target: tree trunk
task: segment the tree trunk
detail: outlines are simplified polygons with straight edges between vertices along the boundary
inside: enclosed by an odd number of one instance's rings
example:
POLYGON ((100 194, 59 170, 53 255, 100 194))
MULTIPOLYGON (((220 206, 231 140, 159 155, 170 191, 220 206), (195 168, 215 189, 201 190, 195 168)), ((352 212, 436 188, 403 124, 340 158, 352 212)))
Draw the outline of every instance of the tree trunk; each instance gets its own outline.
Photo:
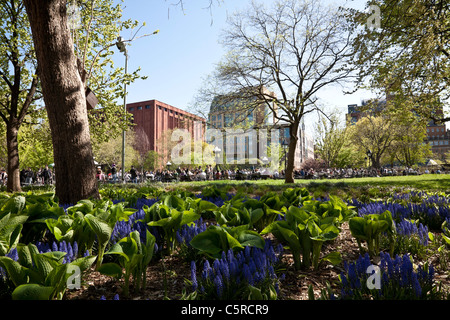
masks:
POLYGON ((8 161, 7 174, 8 172, 7 189, 8 192, 20 192, 21 190, 20 178, 19 157, 19 149, 18 138, 19 124, 17 119, 11 117, 7 124, 7 143, 8 161))
POLYGON ((95 168, 92 150, 86 104, 85 91, 77 66, 73 43, 67 23, 66 0, 24 0, 31 27, 40 74, 42 89, 52 135, 54 154, 56 185, 56 195, 61 203, 68 204, 74 204, 80 200, 92 197, 98 198, 98 186, 95 176, 95 168))
POLYGON ((295 159, 295 155, 298 139, 298 133, 299 123, 292 123, 290 126, 290 136, 288 148, 286 172, 285 173, 285 183, 294 183, 294 171, 295 159))

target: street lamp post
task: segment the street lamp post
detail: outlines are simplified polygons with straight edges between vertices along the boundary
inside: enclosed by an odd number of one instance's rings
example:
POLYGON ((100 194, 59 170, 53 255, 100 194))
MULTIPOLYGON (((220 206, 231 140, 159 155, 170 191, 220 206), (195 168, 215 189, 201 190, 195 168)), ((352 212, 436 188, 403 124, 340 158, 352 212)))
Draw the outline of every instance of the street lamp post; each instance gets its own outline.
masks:
MULTIPOLYGON (((128 52, 126 48, 126 44, 121 36, 119 36, 117 40, 118 40, 116 44, 120 52, 124 53, 125 57, 125 75, 127 74, 128 70, 128 52)), ((122 183, 126 182, 125 181, 125 142, 126 134, 125 130, 123 130, 122 135, 122 178, 122 183)), ((126 106, 127 86, 126 79, 124 82, 124 108, 125 116, 127 111, 126 106)))
POLYGON ((284 175, 286 175, 287 165, 287 150, 286 150, 288 145, 288 141, 287 143, 286 138, 283 138, 282 143, 283 148, 284 152, 284 175))
POLYGON ((369 169, 371 166, 371 162, 372 158, 371 160, 372 154, 370 150, 367 150, 367 153, 366 153, 369 160, 369 169))

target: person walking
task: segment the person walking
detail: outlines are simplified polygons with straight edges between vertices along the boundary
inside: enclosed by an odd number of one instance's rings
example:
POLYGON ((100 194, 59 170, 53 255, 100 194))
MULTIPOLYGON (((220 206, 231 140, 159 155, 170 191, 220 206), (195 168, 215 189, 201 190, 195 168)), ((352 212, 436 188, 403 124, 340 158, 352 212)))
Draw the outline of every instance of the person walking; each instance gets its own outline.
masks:
POLYGON ((115 164, 112 164, 111 172, 112 182, 115 183, 117 182, 117 177, 118 179, 117 173, 117 169, 115 164))
POLYGON ((28 168, 25 172, 25 184, 27 185, 31 185, 33 182, 33 177, 34 175, 32 170, 29 166, 28 168))
POLYGON ((52 173, 48 166, 49 165, 46 165, 42 173, 43 178, 44 180, 44 184, 46 185, 51 184, 52 180, 52 173))
POLYGON ((137 183, 137 172, 135 168, 133 167, 135 166, 131 166, 130 173, 130 175, 132 183, 137 183))

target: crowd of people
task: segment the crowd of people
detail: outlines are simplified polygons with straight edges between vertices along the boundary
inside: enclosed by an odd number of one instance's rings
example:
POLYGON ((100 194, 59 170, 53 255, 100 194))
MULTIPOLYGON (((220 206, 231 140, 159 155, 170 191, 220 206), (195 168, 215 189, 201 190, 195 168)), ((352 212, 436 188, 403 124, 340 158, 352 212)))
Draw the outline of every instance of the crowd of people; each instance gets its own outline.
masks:
MULTIPOLYGON (((29 167, 26 170, 25 168, 20 171, 20 183, 22 186, 37 185, 50 185, 54 183, 54 174, 52 169, 47 165, 44 167, 42 167, 36 170, 34 170, 29 167)), ((2 167, 0 174, 0 182, 3 186, 7 184, 8 176, 6 170, 2 167)))
MULTIPOLYGON (((208 165, 204 169, 200 167, 194 168, 183 168, 179 167, 175 169, 151 170, 138 171, 133 165, 130 170, 124 173, 124 181, 134 183, 148 181, 170 182, 173 181, 195 181, 218 180, 229 179, 234 180, 259 179, 263 179, 271 177, 278 178, 281 174, 277 172, 271 174, 267 169, 261 168, 229 170, 221 169, 208 165)), ((107 168, 100 166, 97 167, 96 179, 101 182, 113 183, 122 181, 122 171, 113 164, 111 167, 107 168)))
MULTIPOLYGON (((132 183, 150 181, 166 182, 179 181, 200 181, 223 180, 249 180, 272 179, 284 179, 285 175, 285 170, 273 171, 266 168, 238 169, 221 169, 217 167, 208 166, 205 168, 181 168, 150 171, 139 171, 134 167, 124 174, 125 182, 130 182, 132 183)), ((377 177, 388 176, 411 175, 417 175, 431 173, 441 173, 440 169, 434 170, 425 169, 421 171, 411 168, 401 168, 403 169, 385 167, 380 169, 357 168, 339 169, 341 168, 319 169, 302 169, 294 170, 294 179, 338 179, 364 177, 377 177)), ((114 165, 108 173, 104 173, 99 166, 98 177, 99 181, 110 182, 116 182, 121 181, 121 170, 116 170, 114 165)))
POLYGON ((349 168, 345 169, 337 168, 322 169, 316 170, 312 169, 306 170, 295 170, 293 175, 297 178, 314 179, 341 179, 346 178, 369 177, 396 176, 416 175, 427 174, 437 174, 444 173, 439 169, 431 169, 425 168, 422 170, 420 170, 408 167, 404 168, 398 168, 384 167, 380 169, 370 168, 349 168))
MULTIPOLYGON (((221 169, 218 167, 209 165, 205 168, 200 167, 194 168, 182 168, 157 170, 151 171, 144 170, 140 171, 132 165, 129 171, 124 172, 124 183, 141 183, 147 181, 169 182, 176 181, 200 181, 223 180, 248 180, 271 179, 284 179, 285 174, 284 170, 278 171, 272 171, 267 168, 237 169, 221 169)), ((438 174, 443 173, 440 169, 431 169, 425 168, 421 170, 410 168, 395 168, 385 167, 380 169, 356 168, 302 169, 294 170, 294 179, 336 179, 366 177, 397 176, 404 175, 438 174)), ((22 169, 20 173, 20 181, 22 186, 33 185, 52 185, 55 181, 55 176, 52 169, 48 165, 35 171, 30 168, 22 169)), ((97 166, 96 178, 99 182, 110 183, 115 183, 122 182, 122 173, 121 168, 117 168, 115 164, 109 166, 97 166)), ((6 171, 3 167, 0 172, 0 184, 4 186, 7 182, 8 176, 6 171)))

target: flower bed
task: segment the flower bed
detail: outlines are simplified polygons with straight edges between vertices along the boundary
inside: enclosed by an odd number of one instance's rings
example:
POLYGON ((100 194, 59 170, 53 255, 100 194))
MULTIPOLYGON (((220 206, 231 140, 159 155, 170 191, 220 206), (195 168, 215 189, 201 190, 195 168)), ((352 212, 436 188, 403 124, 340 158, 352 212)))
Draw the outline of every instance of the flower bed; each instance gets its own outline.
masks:
POLYGON ((169 192, 153 189, 107 191, 101 200, 85 200, 73 205, 59 204, 52 194, 20 194, 3 198, 0 214, 0 284, 3 298, 21 299, 35 293, 34 299, 107 299, 100 286, 114 286, 109 299, 132 299, 138 296, 144 299, 221 299, 228 300, 305 298, 307 291, 310 299, 447 299, 448 285, 442 276, 448 272, 450 237, 448 230, 450 201, 448 196, 414 192, 393 196, 382 201, 365 202, 354 199, 348 203, 334 196, 314 199, 305 188, 290 188, 256 197, 226 192, 216 188, 207 188, 205 192, 173 191, 169 192), (369 233, 377 245, 375 255, 368 247, 368 230, 362 228, 358 234, 352 227, 359 217, 371 228, 380 228, 378 233, 369 233), (367 290, 368 267, 380 267, 380 288, 367 290), (82 286, 94 282, 98 292, 87 297, 82 286), (79 270, 80 282, 73 282, 72 270, 79 270), (408 278, 402 277, 402 268, 408 268, 408 278), (393 268, 400 271, 394 278, 393 268))

